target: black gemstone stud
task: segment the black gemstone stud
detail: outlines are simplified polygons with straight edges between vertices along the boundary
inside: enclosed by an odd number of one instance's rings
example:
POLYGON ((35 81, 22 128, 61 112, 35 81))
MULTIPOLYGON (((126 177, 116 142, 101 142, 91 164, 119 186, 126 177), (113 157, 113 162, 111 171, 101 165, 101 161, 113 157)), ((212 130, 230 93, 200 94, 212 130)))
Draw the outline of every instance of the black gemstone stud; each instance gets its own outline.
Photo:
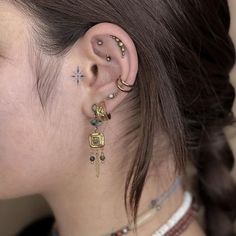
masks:
POLYGON ((104 161, 105 160, 105 156, 103 155, 101 155, 100 158, 101 161, 104 161))
POLYGON ((95 161, 95 157, 93 156, 91 156, 90 159, 91 162, 94 162, 95 161))

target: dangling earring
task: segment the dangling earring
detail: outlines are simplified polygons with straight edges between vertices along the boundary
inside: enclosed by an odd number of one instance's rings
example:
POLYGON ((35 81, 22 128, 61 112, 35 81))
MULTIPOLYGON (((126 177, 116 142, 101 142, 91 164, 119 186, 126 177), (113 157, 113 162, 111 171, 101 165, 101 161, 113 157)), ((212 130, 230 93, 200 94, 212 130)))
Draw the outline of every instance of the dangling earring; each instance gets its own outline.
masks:
POLYGON ((104 120, 105 121, 111 119, 111 115, 106 112, 105 102, 102 102, 98 104, 94 104, 92 107, 92 111, 94 112, 94 118, 90 122, 95 128, 95 129, 89 136, 89 143, 93 153, 90 157, 90 163, 95 164, 96 172, 96 176, 99 177, 100 173, 100 163, 104 164, 105 160, 104 150, 105 142, 105 137, 103 133, 99 131, 98 127, 102 125, 104 120))

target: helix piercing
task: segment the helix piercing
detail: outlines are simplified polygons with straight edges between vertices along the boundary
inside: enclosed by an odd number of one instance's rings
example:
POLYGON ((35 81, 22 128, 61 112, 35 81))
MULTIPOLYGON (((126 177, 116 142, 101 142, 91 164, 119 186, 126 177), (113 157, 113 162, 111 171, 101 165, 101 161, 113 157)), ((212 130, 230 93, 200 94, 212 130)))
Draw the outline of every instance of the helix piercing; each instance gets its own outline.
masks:
POLYGON ((111 38, 115 40, 117 44, 120 49, 122 54, 122 57, 123 59, 126 53, 126 48, 123 42, 117 37, 113 35, 110 35, 111 38))
POLYGON ((119 90, 122 90, 120 91, 128 93, 132 91, 134 86, 127 83, 121 79, 121 75, 116 81, 116 84, 119 90), (123 88, 126 87, 128 88, 123 88))
POLYGON ((76 80, 77 84, 78 86, 80 82, 84 77, 85 77, 82 73, 79 67, 80 66, 78 66, 76 71, 74 72, 73 73, 72 77, 76 80))

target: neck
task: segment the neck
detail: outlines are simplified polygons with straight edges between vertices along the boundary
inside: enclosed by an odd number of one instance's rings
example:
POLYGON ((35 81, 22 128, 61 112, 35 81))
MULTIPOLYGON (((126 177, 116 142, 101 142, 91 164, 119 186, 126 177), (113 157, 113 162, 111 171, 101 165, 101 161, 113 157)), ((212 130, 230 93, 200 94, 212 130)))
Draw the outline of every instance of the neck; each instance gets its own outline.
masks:
MULTIPOLYGON (((75 236, 80 235, 85 236, 104 235, 115 231, 128 224, 128 221, 123 202, 124 187, 125 175, 115 175, 113 171, 110 175, 102 175, 98 178, 92 176, 94 173, 89 172, 92 174, 82 179, 73 178, 73 181, 71 181, 50 192, 44 194, 45 199, 46 199, 51 207, 55 217, 57 226, 60 236, 75 236)), ((181 205, 183 198, 183 191, 181 187, 178 187, 176 191, 167 199, 164 202, 161 208, 152 219, 137 229, 138 235, 150 235, 169 218, 171 214, 175 212, 177 208, 181 205)), ((138 214, 139 215, 146 211, 149 207, 151 201, 169 190, 176 178, 170 176, 166 170, 165 178, 162 173, 160 178, 157 179, 156 172, 155 175, 149 174, 141 196, 138 214), (165 180, 162 184, 160 179, 165 180)), ((135 235, 132 231, 129 234, 130 236, 135 235)))

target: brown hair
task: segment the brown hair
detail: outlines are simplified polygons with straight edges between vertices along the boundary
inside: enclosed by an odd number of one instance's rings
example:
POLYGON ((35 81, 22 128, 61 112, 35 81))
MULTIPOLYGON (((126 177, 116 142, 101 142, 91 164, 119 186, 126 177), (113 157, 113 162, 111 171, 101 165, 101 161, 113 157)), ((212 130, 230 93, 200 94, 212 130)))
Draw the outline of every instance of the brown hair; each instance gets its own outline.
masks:
POLYGON ((134 219, 136 219, 138 206, 144 184, 153 155, 152 154, 155 132, 159 127, 167 134, 172 148, 177 172, 185 169, 186 160, 191 160, 198 171, 196 178, 196 189, 205 207, 205 226, 207 235, 217 236, 236 235, 233 228, 233 222, 236 216, 236 188, 230 174, 234 164, 234 157, 222 129, 227 125, 232 125, 235 119, 231 110, 235 95, 234 89, 229 80, 229 73, 235 62, 235 50, 228 33, 230 21, 228 5, 226 0, 141 0, 102 0, 98 1, 90 0, 61 0, 49 1, 39 0, 35 1, 31 0, 23 1, 17 0, 13 2, 18 4, 35 18, 35 23, 39 45, 48 53, 57 55, 65 53, 91 26, 103 22, 109 22, 119 25, 128 33, 135 43, 139 57, 139 67, 133 99, 137 102, 132 112, 137 116, 139 124, 134 131, 139 132, 137 153, 132 163, 127 178, 124 198, 127 211, 127 191, 131 185, 129 203, 134 219))

